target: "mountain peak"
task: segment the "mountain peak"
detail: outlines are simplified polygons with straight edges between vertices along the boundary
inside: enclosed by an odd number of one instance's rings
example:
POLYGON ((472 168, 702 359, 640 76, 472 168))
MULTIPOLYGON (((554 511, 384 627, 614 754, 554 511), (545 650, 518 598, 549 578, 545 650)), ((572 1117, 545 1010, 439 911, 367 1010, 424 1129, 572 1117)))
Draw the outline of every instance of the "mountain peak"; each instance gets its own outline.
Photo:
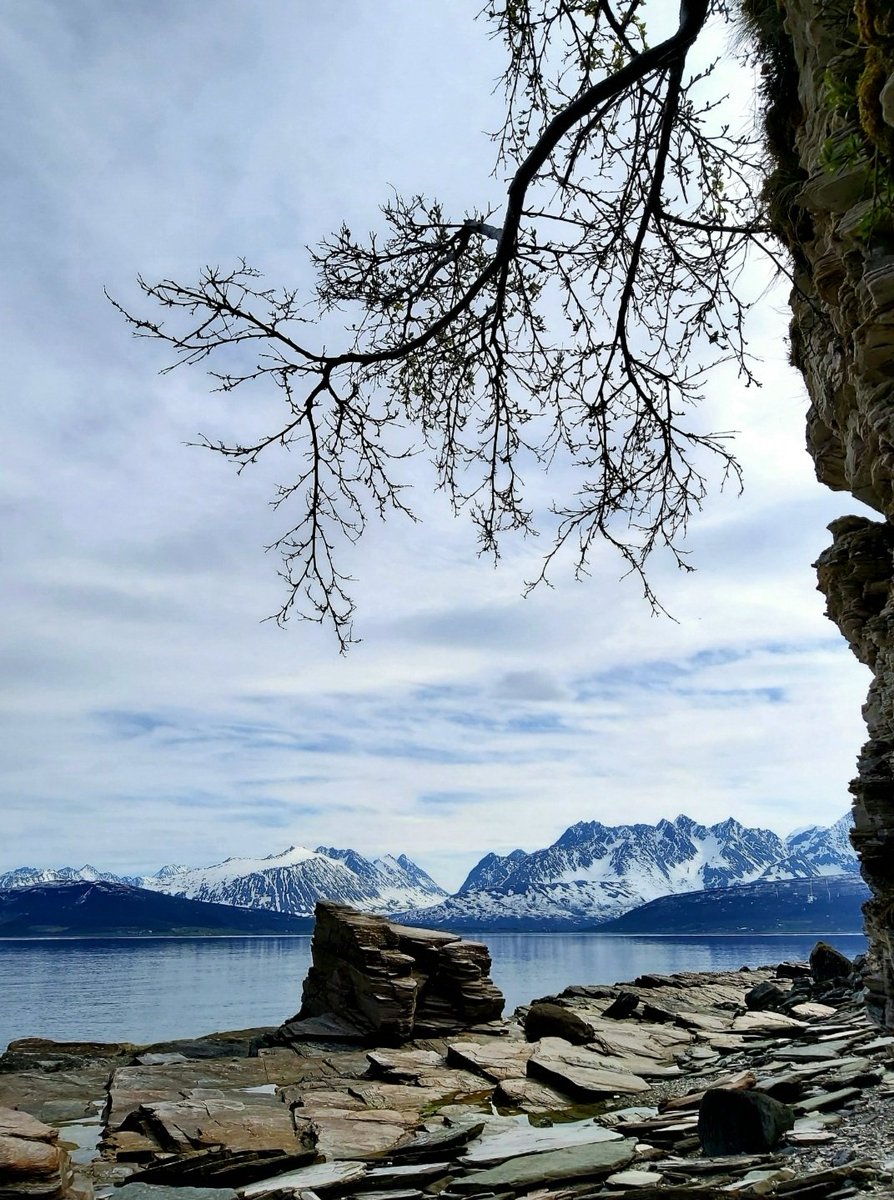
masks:
POLYGON ((812 830, 806 842, 785 841, 770 830, 747 827, 731 816, 707 828, 682 813, 672 821, 611 826, 594 821, 574 823, 551 846, 528 853, 517 850, 508 855, 488 854, 472 869, 456 896, 424 913, 401 914, 406 919, 457 927, 521 929, 594 927, 642 904, 663 896, 722 889, 738 884, 858 873, 858 862, 844 829, 812 830))

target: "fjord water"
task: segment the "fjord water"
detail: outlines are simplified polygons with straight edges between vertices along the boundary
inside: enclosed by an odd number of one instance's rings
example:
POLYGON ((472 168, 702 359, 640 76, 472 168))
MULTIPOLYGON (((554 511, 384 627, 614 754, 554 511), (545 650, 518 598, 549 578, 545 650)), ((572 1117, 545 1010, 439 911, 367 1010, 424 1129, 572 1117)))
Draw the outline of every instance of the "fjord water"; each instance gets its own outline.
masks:
MULTIPOLYGON (((310 961, 310 936, 281 937, 0 940, 0 1051, 10 1040, 31 1036, 70 1040, 151 1042, 221 1031, 278 1024, 298 1010, 302 983, 310 961)), ((724 970, 806 959, 819 936, 616 936, 587 933, 495 933, 470 937, 487 942, 493 958, 493 977, 506 996, 508 1014, 518 1005, 576 983, 615 983, 645 973, 724 970)), ((852 958, 867 948, 864 936, 831 934, 826 939, 852 958)))

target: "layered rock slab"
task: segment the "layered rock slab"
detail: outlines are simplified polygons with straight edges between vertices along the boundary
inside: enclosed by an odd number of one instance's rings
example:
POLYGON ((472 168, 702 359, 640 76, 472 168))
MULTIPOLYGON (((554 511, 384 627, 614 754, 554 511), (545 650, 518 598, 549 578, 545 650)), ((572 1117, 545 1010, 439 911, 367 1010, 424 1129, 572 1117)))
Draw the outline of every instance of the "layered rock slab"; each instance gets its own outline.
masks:
POLYGON ((343 905, 321 902, 316 906, 311 965, 303 987, 301 1010, 272 1036, 275 1042, 291 1044, 310 1038, 360 1040, 377 1045, 398 1046, 414 1038, 437 1037, 500 1018, 505 999, 490 977, 491 958, 487 947, 443 931, 403 926, 343 905))

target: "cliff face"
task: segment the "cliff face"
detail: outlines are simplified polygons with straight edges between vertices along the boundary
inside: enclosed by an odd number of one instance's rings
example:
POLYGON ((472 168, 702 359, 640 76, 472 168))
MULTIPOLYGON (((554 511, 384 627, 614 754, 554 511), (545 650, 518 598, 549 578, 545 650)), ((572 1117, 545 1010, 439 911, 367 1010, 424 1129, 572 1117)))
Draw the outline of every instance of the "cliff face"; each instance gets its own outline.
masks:
POLYGON ((792 360, 804 375, 810 398, 806 436, 819 480, 834 490, 847 491, 878 513, 880 520, 844 516, 829 527, 835 539, 816 564, 828 611, 860 661, 870 667, 874 676, 864 713, 869 731, 852 785, 855 821, 852 837, 873 897, 865 909, 874 962, 869 1001, 874 1017, 894 1029, 894 215, 894 18, 888 0, 779 0, 778 8, 761 0, 763 19, 781 20, 790 89, 787 136, 768 120, 768 135, 778 166, 771 179, 771 210, 796 262, 792 306, 792 360))

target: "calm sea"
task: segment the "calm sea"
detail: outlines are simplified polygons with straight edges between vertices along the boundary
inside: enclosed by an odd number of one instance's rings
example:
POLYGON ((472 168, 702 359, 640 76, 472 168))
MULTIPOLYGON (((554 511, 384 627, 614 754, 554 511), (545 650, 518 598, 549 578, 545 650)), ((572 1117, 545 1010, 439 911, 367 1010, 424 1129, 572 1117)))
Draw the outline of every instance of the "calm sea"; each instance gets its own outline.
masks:
MULTIPOLYGON (((309 964, 310 936, 260 938, 0 940, 0 1050, 12 1039, 35 1035, 61 1040, 123 1040, 145 1043, 220 1031, 278 1024, 298 1010, 302 983, 309 964)), ((681 970, 718 970, 805 959, 819 936, 625 937, 594 934, 497 934, 486 936, 493 959, 493 976, 507 998, 507 1010, 576 983, 611 983, 631 979, 644 972, 669 973, 681 970)), ((867 947, 863 935, 830 935, 826 939, 853 958, 867 947)))

